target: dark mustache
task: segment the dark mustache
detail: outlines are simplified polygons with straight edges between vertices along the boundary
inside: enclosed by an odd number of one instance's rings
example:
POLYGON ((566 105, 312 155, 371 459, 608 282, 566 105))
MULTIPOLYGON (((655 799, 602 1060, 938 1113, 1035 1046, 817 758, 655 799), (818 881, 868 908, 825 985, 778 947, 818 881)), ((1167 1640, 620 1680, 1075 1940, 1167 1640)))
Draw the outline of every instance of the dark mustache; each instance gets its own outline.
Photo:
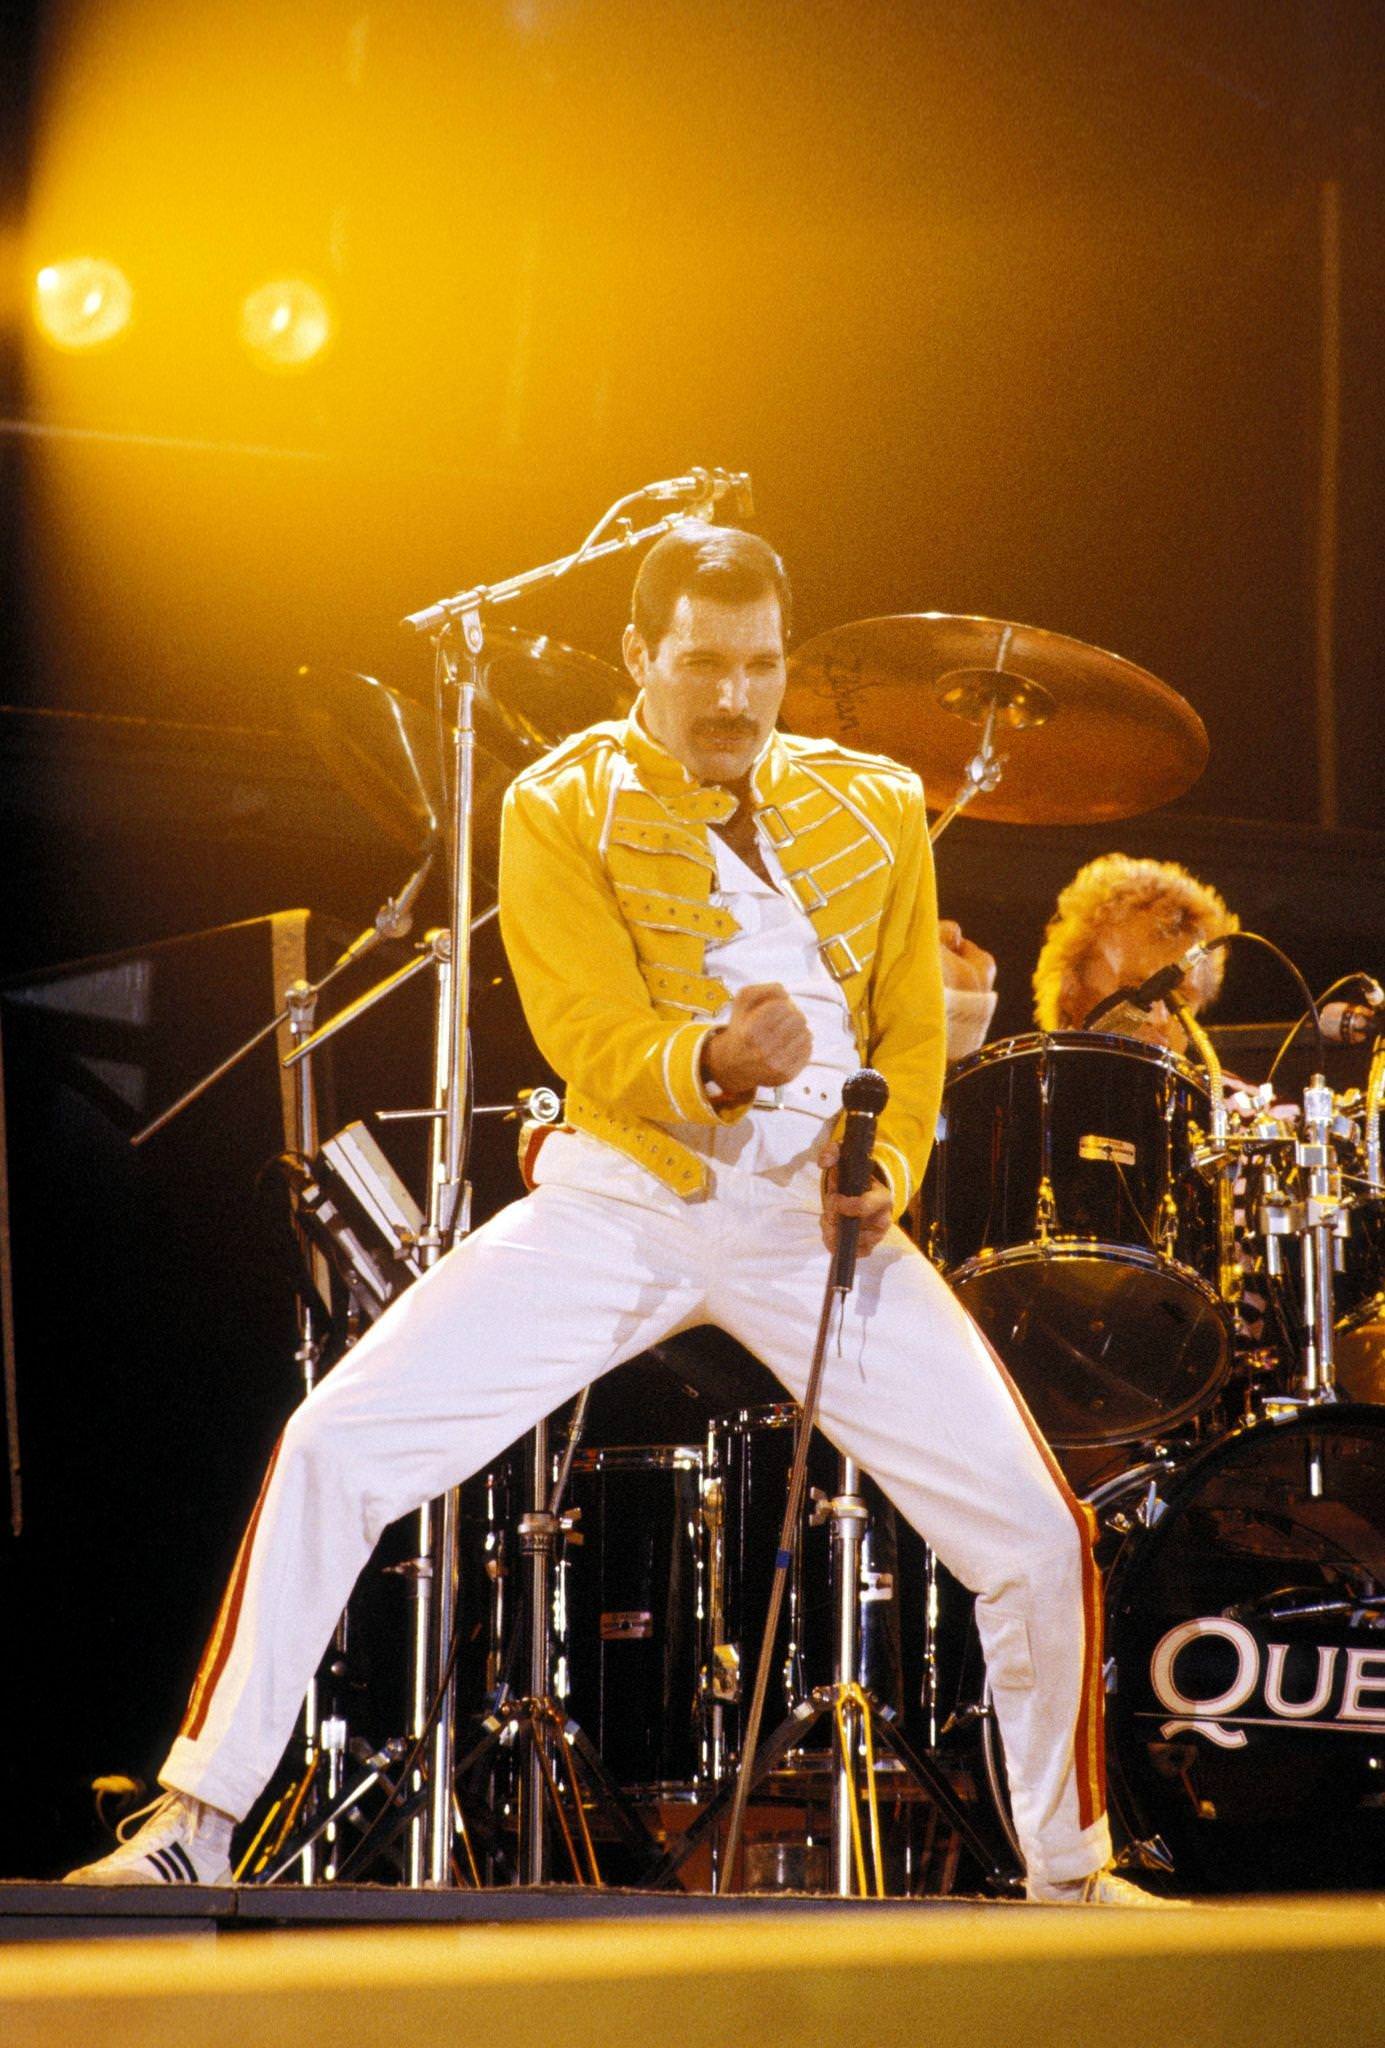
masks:
POLYGON ((694 729, 698 736, 713 737, 750 737, 757 733, 759 727, 750 719, 726 720, 704 719, 697 722, 694 729))

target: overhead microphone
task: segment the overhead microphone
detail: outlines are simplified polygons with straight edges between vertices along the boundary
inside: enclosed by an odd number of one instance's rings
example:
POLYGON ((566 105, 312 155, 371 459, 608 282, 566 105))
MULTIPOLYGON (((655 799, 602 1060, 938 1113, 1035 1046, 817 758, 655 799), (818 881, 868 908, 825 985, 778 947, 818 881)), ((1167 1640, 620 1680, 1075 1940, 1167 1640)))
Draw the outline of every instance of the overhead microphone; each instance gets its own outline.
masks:
POLYGON ((408 936, 412 928, 414 908, 430 873, 436 854, 436 839, 427 849, 424 858, 396 897, 386 899, 375 918, 375 928, 380 937, 397 940, 408 936))

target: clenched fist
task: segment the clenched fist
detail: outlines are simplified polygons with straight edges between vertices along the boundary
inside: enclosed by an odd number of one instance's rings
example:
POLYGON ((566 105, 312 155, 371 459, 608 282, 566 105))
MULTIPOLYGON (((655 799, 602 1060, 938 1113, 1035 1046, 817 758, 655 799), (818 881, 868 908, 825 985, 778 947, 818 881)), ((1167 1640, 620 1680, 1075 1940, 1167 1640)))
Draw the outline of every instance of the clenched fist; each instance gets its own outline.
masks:
POLYGON ((781 1085, 793 1079, 809 1061, 812 1049, 811 1033, 802 1014, 781 984, 753 984, 736 993, 727 1023, 713 1032, 706 1042, 703 1054, 703 1075, 729 1096, 749 1094, 759 1087, 781 1085))
POLYGON ((943 981, 945 986, 957 990, 985 993, 995 988, 996 962, 994 957, 965 937, 959 924, 953 920, 939 920, 939 938, 943 981))

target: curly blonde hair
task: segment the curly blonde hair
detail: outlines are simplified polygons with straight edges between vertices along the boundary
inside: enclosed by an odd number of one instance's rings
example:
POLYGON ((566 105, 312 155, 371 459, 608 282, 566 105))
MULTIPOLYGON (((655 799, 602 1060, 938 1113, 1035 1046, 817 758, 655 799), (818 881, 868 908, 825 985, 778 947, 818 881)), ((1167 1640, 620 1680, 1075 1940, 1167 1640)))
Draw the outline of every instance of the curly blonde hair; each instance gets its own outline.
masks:
MULTIPOLYGON (((1134 914, 1149 913, 1176 953, 1193 943, 1239 930, 1239 920, 1215 889, 1199 881, 1179 864, 1110 853, 1086 863, 1062 891, 1048 926, 1032 980, 1036 1023, 1045 1032, 1079 1025, 1085 970, 1100 934, 1134 914)), ((1225 956, 1220 949, 1189 971, 1193 1010, 1199 1011, 1212 1001, 1221 987, 1225 956)))

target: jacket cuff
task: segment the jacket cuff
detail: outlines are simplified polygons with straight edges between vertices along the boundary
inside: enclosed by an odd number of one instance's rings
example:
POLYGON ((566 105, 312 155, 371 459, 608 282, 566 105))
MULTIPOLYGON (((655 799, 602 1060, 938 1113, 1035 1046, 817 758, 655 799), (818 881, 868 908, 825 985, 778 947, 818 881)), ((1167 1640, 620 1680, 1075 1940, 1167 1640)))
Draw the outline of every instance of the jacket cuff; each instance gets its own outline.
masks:
POLYGON ((664 1042, 662 1058, 662 1077, 673 1121, 709 1124, 735 1121, 749 1109, 753 1096, 711 1099, 701 1076, 702 1049, 715 1026, 691 1023, 675 1029, 664 1042))
MULTIPOLYGON (((703 1055, 706 1044, 718 1026, 714 1025, 685 1027, 696 1034, 692 1041, 692 1057, 691 1072, 700 1107, 696 1115, 680 1112, 688 1122, 733 1124, 746 1114, 755 1101, 756 1090, 733 1095, 720 1090, 703 1077, 703 1055)), ((681 1049, 674 1054, 672 1065, 676 1068, 682 1056, 681 1049)))

